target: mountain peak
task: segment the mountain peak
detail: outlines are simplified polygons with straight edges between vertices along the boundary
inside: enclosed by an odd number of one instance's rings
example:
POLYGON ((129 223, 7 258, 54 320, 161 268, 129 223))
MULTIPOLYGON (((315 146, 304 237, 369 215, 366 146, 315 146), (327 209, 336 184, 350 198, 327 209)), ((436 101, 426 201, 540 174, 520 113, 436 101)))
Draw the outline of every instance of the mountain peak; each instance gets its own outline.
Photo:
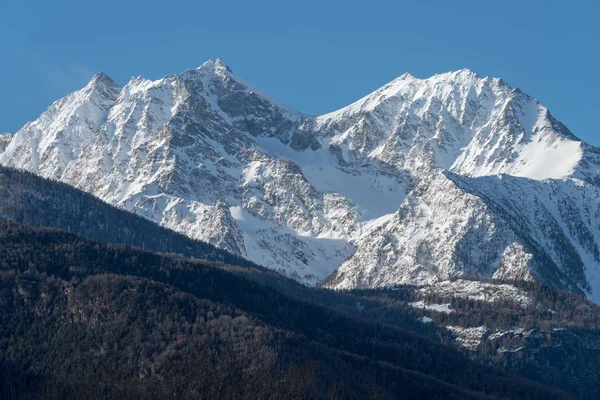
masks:
POLYGON ((472 70, 468 68, 464 68, 454 71, 454 74, 459 75, 468 75, 479 76, 477 73, 472 70))
POLYGON ((463 81, 476 79, 480 79, 481 77, 480 75, 468 68, 465 68, 453 71, 434 75, 432 78, 447 78, 449 79, 463 81))
POLYGON ((415 79, 415 77, 411 74, 409 72, 405 72, 396 79, 397 80, 406 80, 415 79))
POLYGON ((228 73, 232 73, 232 70, 225 64, 221 58, 217 58, 215 59, 211 59, 202 64, 201 66, 196 69, 199 70, 210 70, 219 73, 223 73, 227 72, 228 73))
POLYGON ((218 59, 214 60, 215 68, 222 68, 230 72, 232 72, 230 68, 225 64, 221 58, 216 58, 218 59))
POLYGON ((94 86, 94 87, 99 85, 104 86, 119 86, 116 82, 105 73, 103 72, 99 72, 93 76, 91 80, 88 84, 87 86, 94 86))

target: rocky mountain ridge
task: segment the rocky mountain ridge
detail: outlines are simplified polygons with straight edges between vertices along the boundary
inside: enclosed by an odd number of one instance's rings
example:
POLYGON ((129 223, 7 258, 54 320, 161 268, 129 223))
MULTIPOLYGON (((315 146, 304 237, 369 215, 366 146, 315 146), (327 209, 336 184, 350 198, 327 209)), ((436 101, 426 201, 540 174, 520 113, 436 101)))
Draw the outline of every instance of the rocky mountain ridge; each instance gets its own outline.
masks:
POLYGON ((73 185, 102 199, 196 239, 203 240, 308 284, 320 283, 332 288, 381 287, 403 283, 426 284, 453 277, 535 280, 584 294, 600 303, 600 227, 598 181, 600 150, 579 140, 540 103, 500 79, 481 77, 467 69, 422 79, 405 74, 348 107, 315 118, 293 110, 233 74, 220 59, 207 61, 201 67, 155 81, 134 77, 122 88, 104 74, 97 74, 86 87, 54 103, 37 121, 26 124, 0 152, 0 163, 73 185))

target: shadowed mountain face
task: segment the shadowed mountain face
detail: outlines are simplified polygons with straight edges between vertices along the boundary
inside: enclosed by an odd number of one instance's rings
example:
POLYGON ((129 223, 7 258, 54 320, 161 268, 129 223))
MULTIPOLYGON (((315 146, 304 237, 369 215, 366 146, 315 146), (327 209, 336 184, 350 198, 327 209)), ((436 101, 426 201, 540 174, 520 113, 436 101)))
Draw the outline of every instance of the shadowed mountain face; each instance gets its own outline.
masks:
POLYGON ((207 243, 194 240, 163 227, 127 211, 119 209, 106 203, 91 195, 68 185, 42 178, 29 172, 0 167, 0 216, 4 219, 31 226, 57 228, 84 237, 101 242, 133 246, 148 251, 180 254, 190 257, 231 264, 243 267, 259 267, 247 260, 207 243))
POLYGON ((39 119, 24 126, 0 152, 0 163, 73 185, 108 202, 195 239, 199 239, 305 283, 338 288, 368 288, 407 284, 429 284, 452 277, 532 280, 581 293, 600 303, 598 188, 599 150, 580 141, 540 103, 500 79, 482 78, 467 69, 420 79, 405 74, 350 106, 315 118, 289 109, 235 75, 221 60, 210 60, 199 68, 154 81, 135 77, 122 88, 104 74, 97 75, 86 87, 54 103, 39 119))

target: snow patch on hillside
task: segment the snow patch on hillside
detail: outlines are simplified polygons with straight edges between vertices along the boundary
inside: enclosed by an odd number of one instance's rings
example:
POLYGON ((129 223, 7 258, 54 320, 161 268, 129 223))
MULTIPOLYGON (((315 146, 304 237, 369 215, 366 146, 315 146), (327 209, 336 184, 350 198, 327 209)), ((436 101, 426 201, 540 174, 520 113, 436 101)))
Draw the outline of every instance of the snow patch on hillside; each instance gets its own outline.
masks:
POLYGON ((433 303, 429 304, 422 301, 413 302, 409 303, 410 306, 419 309, 423 309, 425 310, 438 312, 448 314, 453 313, 454 311, 449 303, 445 304, 435 304, 433 303))
POLYGON ((474 350, 478 347, 488 330, 485 326, 473 327, 465 328, 457 326, 446 326, 446 328, 452 332, 456 336, 456 340, 458 344, 470 350, 474 350))
POLYGON ((492 303, 499 301, 509 301, 526 308, 531 304, 531 300, 526 292, 509 284, 496 284, 477 281, 457 279, 437 282, 436 283, 418 288, 418 292, 423 296, 428 296, 435 295, 450 298, 467 299, 492 303))

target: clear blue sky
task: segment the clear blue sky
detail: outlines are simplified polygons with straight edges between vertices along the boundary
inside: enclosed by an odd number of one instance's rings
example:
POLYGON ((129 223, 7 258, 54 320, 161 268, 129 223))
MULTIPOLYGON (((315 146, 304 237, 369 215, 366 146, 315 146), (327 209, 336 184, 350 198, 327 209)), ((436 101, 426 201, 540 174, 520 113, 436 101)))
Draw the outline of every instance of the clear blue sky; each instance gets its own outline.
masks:
POLYGON ((540 100, 577 135, 593 144, 600 145, 600 128, 596 123, 600 109, 600 0, 591 0, 415 1, 211 1, 60 1, 1 0, 0 8, 0 131, 14 132, 29 120, 35 119, 54 100, 84 85, 95 72, 103 71, 124 85, 132 75, 157 78, 201 65, 206 59, 220 57, 239 75, 296 109, 313 114, 327 112, 348 104, 407 71, 419 77, 467 67, 483 75, 498 76, 540 100))

